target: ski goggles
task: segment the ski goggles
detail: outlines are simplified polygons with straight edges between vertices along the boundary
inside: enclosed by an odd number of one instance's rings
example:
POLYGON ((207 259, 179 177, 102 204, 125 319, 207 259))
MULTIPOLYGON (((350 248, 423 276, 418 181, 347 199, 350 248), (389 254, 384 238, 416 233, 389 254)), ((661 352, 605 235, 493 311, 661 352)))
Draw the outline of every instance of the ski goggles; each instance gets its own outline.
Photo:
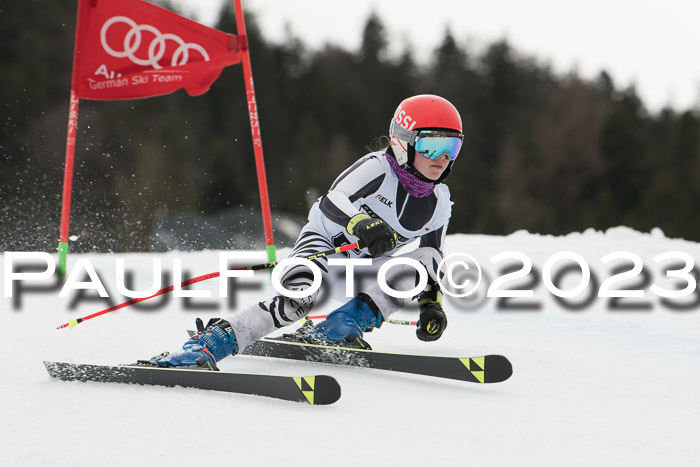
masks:
POLYGON ((433 130, 420 130, 416 136, 414 146, 416 153, 428 158, 433 159, 440 157, 444 154, 448 155, 452 162, 456 159, 461 148, 463 140, 463 135, 452 132, 433 130))

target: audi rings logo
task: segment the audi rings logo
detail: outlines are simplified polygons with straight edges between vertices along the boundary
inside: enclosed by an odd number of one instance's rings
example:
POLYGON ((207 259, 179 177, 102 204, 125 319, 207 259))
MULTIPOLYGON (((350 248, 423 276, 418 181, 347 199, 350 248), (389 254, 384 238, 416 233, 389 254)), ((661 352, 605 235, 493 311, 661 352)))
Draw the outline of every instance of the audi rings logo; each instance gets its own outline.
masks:
POLYGON ((201 45, 193 43, 186 43, 179 36, 169 33, 163 33, 153 26, 145 24, 139 25, 131 19, 125 16, 114 16, 106 21, 102 27, 100 37, 103 48, 110 55, 117 58, 128 58, 135 64, 143 66, 150 66, 157 70, 163 68, 159 63, 166 51, 166 41, 173 40, 178 46, 172 56, 170 66, 181 66, 188 63, 190 50, 194 50, 200 53, 206 62, 210 60, 208 53, 201 45), (107 42, 107 34, 110 27, 116 23, 126 23, 130 28, 124 37, 121 51, 113 49, 107 42), (135 53, 141 45, 143 40, 142 31, 150 32, 154 36, 148 47, 148 57, 145 59, 137 57, 135 53))

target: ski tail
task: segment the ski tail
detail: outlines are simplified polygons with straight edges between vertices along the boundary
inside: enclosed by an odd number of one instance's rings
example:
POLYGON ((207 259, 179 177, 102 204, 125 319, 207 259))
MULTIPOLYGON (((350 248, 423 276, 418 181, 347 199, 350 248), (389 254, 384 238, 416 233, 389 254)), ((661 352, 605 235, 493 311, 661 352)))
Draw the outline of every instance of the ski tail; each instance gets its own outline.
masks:
POLYGON ((267 397, 316 405, 326 405, 334 403, 340 398, 341 390, 340 385, 333 377, 324 375, 300 376, 301 377, 261 374, 251 374, 204 370, 200 369, 166 368, 134 365, 96 365, 53 362, 43 362, 49 375, 60 380, 109 383, 121 383, 173 387, 177 386, 267 397))

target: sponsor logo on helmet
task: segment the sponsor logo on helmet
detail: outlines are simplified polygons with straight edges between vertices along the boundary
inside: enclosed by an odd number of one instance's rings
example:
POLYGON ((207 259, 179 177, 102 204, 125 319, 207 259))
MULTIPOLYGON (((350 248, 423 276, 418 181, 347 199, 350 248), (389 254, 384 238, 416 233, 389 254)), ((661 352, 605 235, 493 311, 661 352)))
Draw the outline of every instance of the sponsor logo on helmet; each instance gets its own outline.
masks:
POLYGON ((394 116, 395 123, 403 127, 408 130, 413 130, 417 123, 412 116, 408 115, 405 110, 404 110, 399 106, 394 116))

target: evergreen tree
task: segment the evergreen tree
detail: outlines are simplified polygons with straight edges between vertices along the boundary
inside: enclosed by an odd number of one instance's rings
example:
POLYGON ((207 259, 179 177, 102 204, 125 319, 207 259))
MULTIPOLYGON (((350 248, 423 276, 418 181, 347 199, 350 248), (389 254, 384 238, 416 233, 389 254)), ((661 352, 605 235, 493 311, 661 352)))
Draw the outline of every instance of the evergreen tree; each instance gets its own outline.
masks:
MULTIPOLYGON (((329 46, 311 51, 289 32, 283 44, 266 42, 252 14, 246 20, 272 208, 304 216, 311 201, 326 190, 341 171, 366 152, 379 148, 397 104, 410 95, 432 92, 451 100, 461 112, 466 139, 448 183, 455 201, 450 231, 506 234, 518 229, 557 234, 593 227, 603 229, 622 224, 645 231, 657 225, 670 235, 700 240, 695 206, 700 202, 700 118, 695 111, 649 113, 633 89, 619 90, 605 70, 590 83, 573 73, 557 77, 547 66, 523 55, 505 41, 492 44, 480 55, 465 48, 448 29, 426 65, 417 65, 410 47, 392 58, 383 19, 373 12, 367 19, 358 51, 329 46)), ((134 101, 81 101, 71 221, 72 251, 122 251, 151 249, 151 233, 164 216, 179 213, 213 214, 237 207, 257 210, 260 206, 247 104, 241 66, 227 67, 207 94, 192 99, 183 90, 168 96, 134 101)), ((0 78, 0 202, 0 232, 3 250, 23 249, 53 251, 57 243, 76 9, 76 3, 26 1, 9 3, 0 9, 0 56, 4 65, 0 78)), ((233 8, 226 4, 216 28, 231 33, 237 32, 233 8)))

